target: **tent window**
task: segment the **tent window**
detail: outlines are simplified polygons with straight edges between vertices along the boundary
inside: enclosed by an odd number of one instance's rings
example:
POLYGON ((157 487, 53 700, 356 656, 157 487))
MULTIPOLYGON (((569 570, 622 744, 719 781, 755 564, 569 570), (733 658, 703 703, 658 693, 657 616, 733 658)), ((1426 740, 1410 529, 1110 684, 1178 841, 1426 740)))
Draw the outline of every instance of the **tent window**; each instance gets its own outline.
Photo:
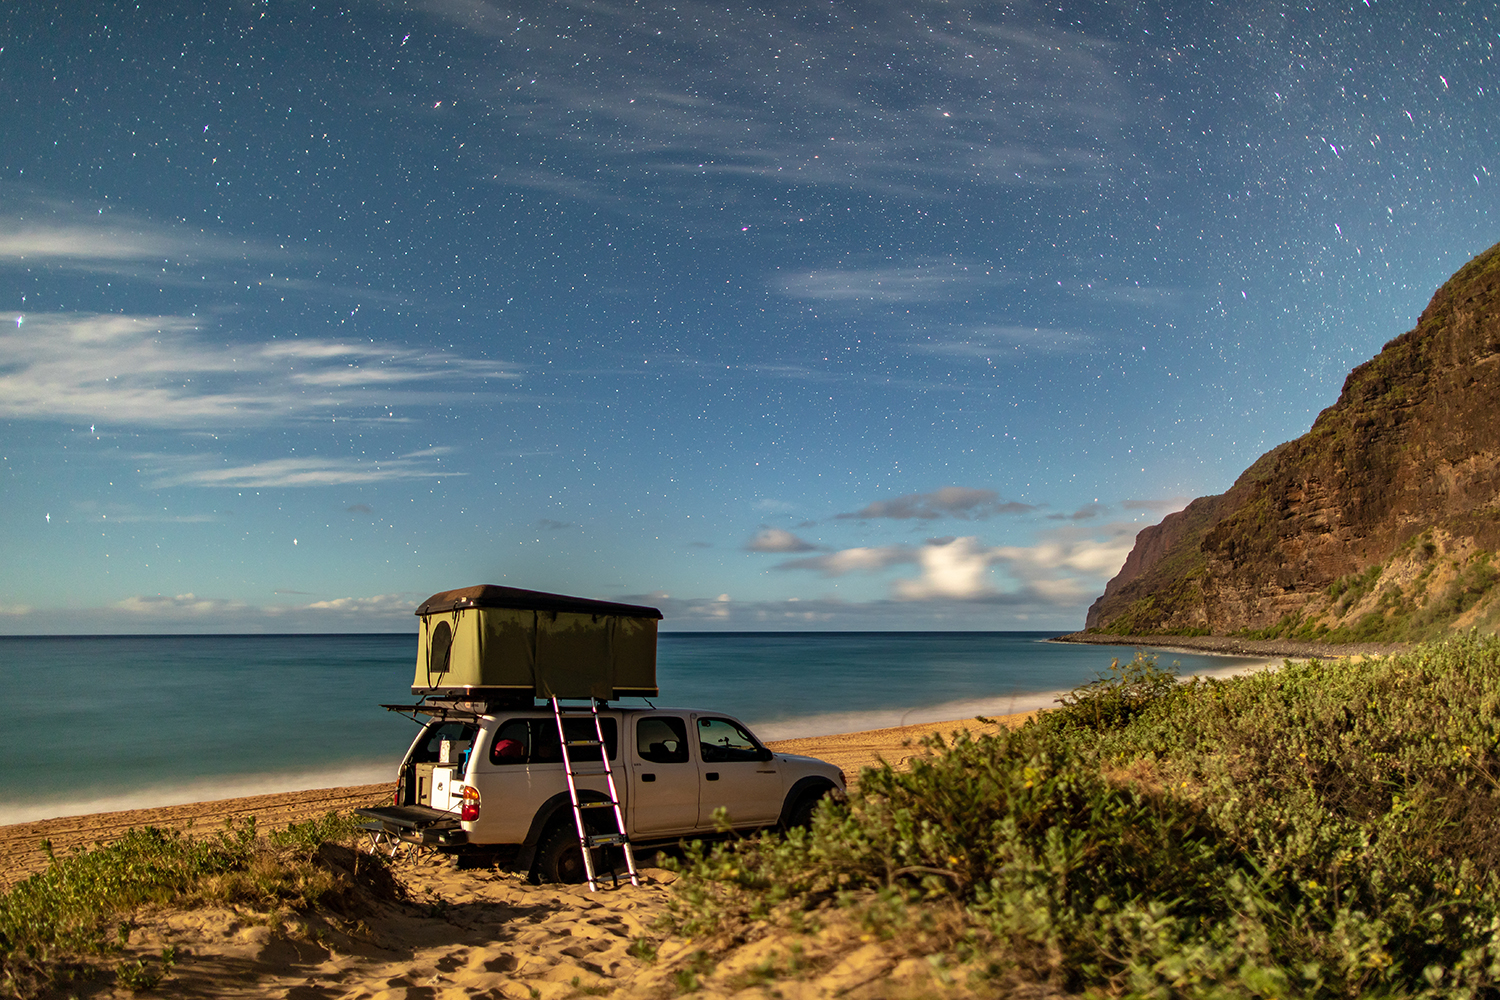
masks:
POLYGON ((452 629, 448 622, 442 620, 433 628, 429 650, 429 674, 442 674, 448 672, 452 640, 452 629))

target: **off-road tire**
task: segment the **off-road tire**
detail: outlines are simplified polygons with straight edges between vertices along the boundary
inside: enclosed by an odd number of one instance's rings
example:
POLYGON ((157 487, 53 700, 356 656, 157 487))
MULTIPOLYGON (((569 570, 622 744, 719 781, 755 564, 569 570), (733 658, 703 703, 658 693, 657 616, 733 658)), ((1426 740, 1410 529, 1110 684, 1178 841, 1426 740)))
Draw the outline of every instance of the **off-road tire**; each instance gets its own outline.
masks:
POLYGON ((564 884, 579 884, 586 881, 586 870, 576 829, 570 825, 560 824, 551 829, 543 838, 537 849, 534 865, 539 881, 564 884))
POLYGON ((787 830, 798 828, 810 828, 813 813, 819 802, 832 790, 831 786, 804 792, 798 799, 788 812, 785 826, 787 830))

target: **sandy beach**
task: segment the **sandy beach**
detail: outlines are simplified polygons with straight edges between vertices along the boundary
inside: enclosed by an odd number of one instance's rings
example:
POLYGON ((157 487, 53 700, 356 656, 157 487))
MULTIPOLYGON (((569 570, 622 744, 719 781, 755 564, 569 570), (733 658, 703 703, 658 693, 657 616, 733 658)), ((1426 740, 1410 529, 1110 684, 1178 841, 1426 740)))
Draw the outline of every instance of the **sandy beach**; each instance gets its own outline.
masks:
MULTIPOLYGON (((410 896, 408 903, 383 905, 360 916, 358 935, 320 915, 285 914, 274 920, 242 909, 204 908, 142 912, 119 961, 154 958, 167 944, 177 950, 179 964, 151 993, 162 996, 331 998, 510 997, 539 1000, 586 995, 676 997, 690 975, 704 997, 901 997, 921 994, 936 985, 930 963, 917 952, 888 941, 879 943, 834 912, 815 929, 795 934, 765 928, 745 940, 708 942, 667 939, 651 928, 668 904, 673 875, 645 856, 642 886, 591 894, 584 887, 531 885, 517 875, 495 870, 460 870, 443 854, 412 852, 394 862, 393 872, 410 896), (654 953, 643 960, 643 940, 654 953)), ((391 785, 373 784, 54 819, 0 827, 0 884, 6 887, 46 867, 43 839, 60 855, 87 848, 142 825, 214 831, 228 818, 254 817, 265 830, 323 814, 388 801, 391 785)), ((1020 713, 986 724, 971 719, 770 743, 778 751, 818 756, 836 764, 853 779, 861 768, 885 760, 900 766, 925 750, 915 744, 925 735, 965 729, 977 733, 1020 724, 1035 713, 1020 713)), ((135 996, 106 975, 72 994, 98 997, 135 996)), ((971 997, 966 987, 944 986, 944 996, 971 997)))

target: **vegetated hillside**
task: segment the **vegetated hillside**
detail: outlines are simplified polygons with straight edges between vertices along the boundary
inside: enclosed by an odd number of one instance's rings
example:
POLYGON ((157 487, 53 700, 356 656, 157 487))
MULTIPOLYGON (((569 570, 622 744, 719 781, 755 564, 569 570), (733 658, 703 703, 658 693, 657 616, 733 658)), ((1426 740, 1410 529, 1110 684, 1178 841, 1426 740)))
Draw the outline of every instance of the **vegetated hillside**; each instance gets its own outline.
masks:
POLYGON ((1492 630, 1500 616, 1500 570, 1494 555, 1500 544, 1500 249, 1498 244, 1469 262, 1436 292, 1414 329, 1390 341, 1376 357, 1350 372, 1338 401, 1320 414, 1308 433, 1261 456, 1224 495, 1202 498, 1140 533, 1126 564, 1087 613, 1087 629, 1108 634, 1229 634, 1342 642, 1419 640, 1474 626, 1492 630))

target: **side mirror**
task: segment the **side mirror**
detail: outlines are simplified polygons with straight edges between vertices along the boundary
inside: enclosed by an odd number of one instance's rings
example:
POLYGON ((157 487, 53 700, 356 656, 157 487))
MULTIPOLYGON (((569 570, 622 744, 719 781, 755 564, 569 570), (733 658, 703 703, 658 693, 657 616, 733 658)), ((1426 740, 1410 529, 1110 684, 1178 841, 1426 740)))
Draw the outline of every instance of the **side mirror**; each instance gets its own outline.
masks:
POLYGON ((767 762, 774 759, 774 752, 767 748, 761 746, 758 750, 756 759, 760 761, 767 762))

